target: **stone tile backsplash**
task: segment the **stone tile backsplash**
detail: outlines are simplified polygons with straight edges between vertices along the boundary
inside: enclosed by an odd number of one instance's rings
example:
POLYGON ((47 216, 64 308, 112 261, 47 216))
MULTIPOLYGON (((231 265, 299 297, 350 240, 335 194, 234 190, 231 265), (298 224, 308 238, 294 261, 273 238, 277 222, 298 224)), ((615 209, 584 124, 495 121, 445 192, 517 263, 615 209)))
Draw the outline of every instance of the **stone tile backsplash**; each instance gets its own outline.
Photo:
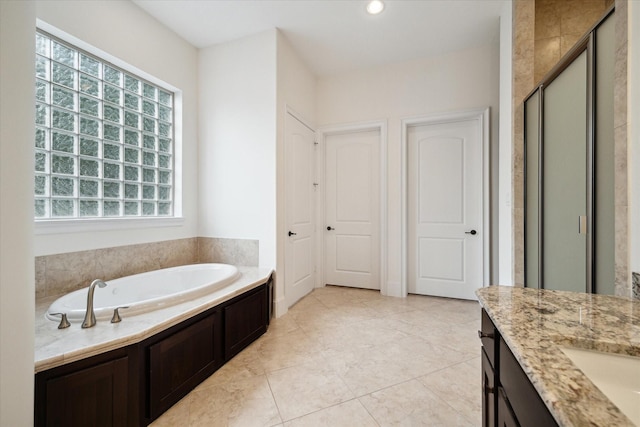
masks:
POLYGON ((198 242, 199 262, 217 262, 235 265, 252 266, 258 266, 258 240, 218 238, 199 237, 198 242))
POLYGON ((237 265, 258 266, 258 240, 226 239, 197 237, 191 238, 116 247, 35 257, 36 299, 46 297, 56 296, 87 287, 94 279, 99 278, 106 281, 125 276, 159 269, 202 262, 219 262, 237 265))

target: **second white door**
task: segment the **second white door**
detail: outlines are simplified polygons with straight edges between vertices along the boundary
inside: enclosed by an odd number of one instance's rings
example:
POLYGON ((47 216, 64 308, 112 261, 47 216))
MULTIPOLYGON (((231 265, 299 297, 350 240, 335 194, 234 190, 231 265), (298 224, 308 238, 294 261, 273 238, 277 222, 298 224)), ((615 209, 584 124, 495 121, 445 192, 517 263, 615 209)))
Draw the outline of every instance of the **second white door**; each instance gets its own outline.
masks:
POLYGON ((484 271, 483 258, 483 239, 485 231, 483 227, 483 143, 482 120, 480 118, 449 123, 423 125, 408 127, 408 292, 413 293, 467 299, 476 299, 475 290, 483 286, 484 271))
POLYGON ((285 198, 286 208, 285 219, 287 226, 285 241, 285 270, 284 274, 286 303, 289 307, 313 290, 315 282, 315 222, 314 165, 315 161, 314 152, 314 131, 290 114, 286 114, 285 127, 285 198))
POLYGON ((372 289, 380 289, 380 139, 380 130, 370 130, 330 134, 325 137, 325 228, 323 232, 325 236, 324 276, 326 284, 372 289))

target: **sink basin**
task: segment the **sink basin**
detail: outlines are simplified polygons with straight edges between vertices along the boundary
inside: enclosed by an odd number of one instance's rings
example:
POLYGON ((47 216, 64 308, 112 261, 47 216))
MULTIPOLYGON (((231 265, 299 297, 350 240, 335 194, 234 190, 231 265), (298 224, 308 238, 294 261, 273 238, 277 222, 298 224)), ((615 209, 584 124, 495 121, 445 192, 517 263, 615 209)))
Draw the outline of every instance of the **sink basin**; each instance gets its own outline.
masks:
POLYGON ((640 426, 640 357, 635 357, 568 347, 560 347, 563 352, 633 423, 640 426))

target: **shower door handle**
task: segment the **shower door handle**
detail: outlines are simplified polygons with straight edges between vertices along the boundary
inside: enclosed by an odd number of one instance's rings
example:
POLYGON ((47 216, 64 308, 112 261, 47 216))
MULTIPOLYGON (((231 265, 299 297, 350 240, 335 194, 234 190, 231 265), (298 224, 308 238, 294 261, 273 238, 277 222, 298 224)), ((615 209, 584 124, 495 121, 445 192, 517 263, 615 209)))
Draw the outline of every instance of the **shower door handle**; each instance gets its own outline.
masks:
POLYGON ((588 222, 587 217, 586 215, 582 215, 578 217, 579 223, 579 227, 578 234, 584 234, 586 235, 588 231, 588 222))

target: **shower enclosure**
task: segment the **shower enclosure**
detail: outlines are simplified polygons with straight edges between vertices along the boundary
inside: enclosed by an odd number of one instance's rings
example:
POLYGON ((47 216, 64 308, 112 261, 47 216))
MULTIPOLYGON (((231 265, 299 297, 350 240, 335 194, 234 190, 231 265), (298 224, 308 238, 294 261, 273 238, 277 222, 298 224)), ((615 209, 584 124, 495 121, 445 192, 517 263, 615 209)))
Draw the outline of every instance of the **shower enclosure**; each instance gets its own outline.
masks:
POLYGON ((614 41, 615 21, 612 9, 563 59, 524 101, 525 133, 525 287, 613 294, 615 269, 614 254, 614 70, 615 54, 614 41))

